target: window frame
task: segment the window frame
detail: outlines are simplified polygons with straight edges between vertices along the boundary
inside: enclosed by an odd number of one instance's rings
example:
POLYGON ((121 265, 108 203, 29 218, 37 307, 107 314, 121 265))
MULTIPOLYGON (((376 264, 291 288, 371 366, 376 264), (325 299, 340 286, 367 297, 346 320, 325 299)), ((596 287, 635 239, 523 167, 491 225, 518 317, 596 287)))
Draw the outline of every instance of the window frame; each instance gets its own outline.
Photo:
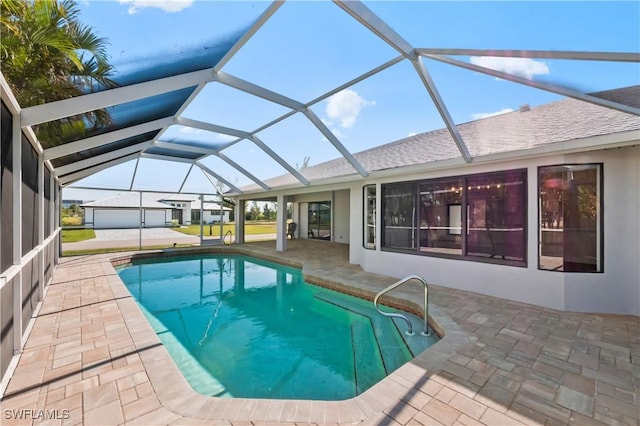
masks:
POLYGON ((371 250, 376 250, 376 247, 378 235, 377 229, 378 221, 376 205, 378 195, 377 192, 377 184, 369 184, 363 186, 363 202, 362 206, 363 210, 362 212, 363 222, 363 234, 362 243, 364 249, 371 250), (370 246, 367 240, 368 238, 368 231, 370 226, 369 221, 369 217, 370 213, 369 208, 369 190, 373 188, 373 197, 374 201, 373 214, 373 246, 370 246))
POLYGON ((537 253, 537 270, 546 272, 578 274, 576 273, 591 274, 603 274, 605 271, 605 248, 604 244, 605 236, 605 223, 604 218, 605 214, 604 197, 604 162, 588 162, 586 163, 561 163, 538 166, 536 170, 537 192, 537 201, 538 205, 536 218, 538 230, 537 253), (597 183, 599 190, 598 206, 599 216, 597 229, 596 227, 600 257, 600 269, 597 271, 568 271, 556 269, 546 269, 541 267, 542 241, 542 222, 541 218, 542 212, 541 185, 540 174, 542 169, 558 167, 565 167, 567 166, 596 166, 598 169, 598 176, 597 183))
POLYGON ((456 260, 460 260, 492 264, 528 268, 528 206, 529 202, 528 187, 528 168, 522 168, 502 170, 480 173, 446 176, 435 178, 383 183, 381 187, 381 197, 380 220, 381 230, 380 234, 381 242, 380 250, 382 251, 456 260), (385 216, 386 206, 385 187, 392 185, 412 185, 414 191, 413 195, 416 208, 414 214, 414 220, 416 224, 413 237, 415 241, 419 241, 420 197, 420 185, 461 179, 463 183, 462 198, 462 206, 468 206, 468 179, 475 178, 482 176, 504 175, 510 173, 521 173, 523 178, 522 187, 522 193, 523 249, 523 260, 504 259, 498 258, 467 255, 467 237, 468 215, 467 208, 461 208, 462 226, 462 254, 456 254, 420 251, 420 244, 416 244, 416 248, 406 249, 385 246, 385 216))

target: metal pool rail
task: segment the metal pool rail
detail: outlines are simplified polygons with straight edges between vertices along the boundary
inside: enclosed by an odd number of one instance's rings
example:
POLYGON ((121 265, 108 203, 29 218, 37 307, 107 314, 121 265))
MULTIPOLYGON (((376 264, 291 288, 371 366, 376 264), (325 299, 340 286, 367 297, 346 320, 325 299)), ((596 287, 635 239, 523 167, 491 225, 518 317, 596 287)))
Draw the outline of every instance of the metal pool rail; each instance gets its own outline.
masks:
POLYGON ((417 275, 410 275, 389 286, 377 293, 374 299, 374 305, 380 314, 389 317, 393 317, 403 319, 408 325, 407 335, 414 335, 412 323, 406 316, 398 313, 385 312, 380 309, 378 305, 378 300, 381 296, 394 289, 412 280, 420 281, 424 287, 424 310, 423 314, 424 324, 424 330, 420 333, 424 336, 431 336, 430 332, 428 328, 428 284, 423 278, 417 275))

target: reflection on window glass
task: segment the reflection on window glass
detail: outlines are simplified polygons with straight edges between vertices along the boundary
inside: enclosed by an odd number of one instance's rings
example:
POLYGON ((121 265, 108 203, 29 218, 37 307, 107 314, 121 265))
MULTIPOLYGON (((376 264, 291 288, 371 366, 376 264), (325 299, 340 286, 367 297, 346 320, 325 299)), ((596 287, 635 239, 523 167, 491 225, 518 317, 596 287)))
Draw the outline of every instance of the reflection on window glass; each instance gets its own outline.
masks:
POLYGON ((467 206, 468 211, 467 228, 467 255, 521 261, 525 261, 526 249, 525 222, 526 218, 526 172, 522 170, 474 176, 467 179, 467 206))
POLYGON ((308 204, 308 238, 313 239, 331 240, 331 201, 325 201, 323 202, 313 202, 308 204))
POLYGON ((416 249, 416 207, 415 184, 411 183, 396 184, 384 185, 382 189, 384 206, 384 236, 383 245, 389 248, 412 249, 416 249))
POLYGON ((601 165, 563 165, 539 168, 539 185, 540 207, 539 212, 540 240, 539 269, 569 272, 602 272, 601 165))
POLYGON ((463 183, 462 179, 457 179, 430 183, 421 183, 420 188, 420 250, 424 252, 431 252, 462 255, 462 203, 463 183))
POLYGON ((375 249, 376 225, 376 189, 375 185, 369 185, 364 187, 364 219, 365 217, 364 226, 364 248, 375 249))
POLYGON ((526 243, 527 197, 526 170, 522 169, 474 175, 382 185, 383 202, 382 247, 398 250, 436 256, 480 259, 519 266, 526 266, 526 243))

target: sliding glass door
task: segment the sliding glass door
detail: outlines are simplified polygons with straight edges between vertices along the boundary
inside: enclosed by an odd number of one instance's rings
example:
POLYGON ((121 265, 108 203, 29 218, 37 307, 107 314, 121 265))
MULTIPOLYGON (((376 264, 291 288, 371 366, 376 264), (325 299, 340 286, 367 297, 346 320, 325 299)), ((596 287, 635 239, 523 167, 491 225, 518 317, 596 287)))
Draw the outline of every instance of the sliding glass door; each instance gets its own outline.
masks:
POLYGON ((331 201, 323 201, 321 202, 311 202, 308 206, 308 238, 313 239, 331 240, 331 201))

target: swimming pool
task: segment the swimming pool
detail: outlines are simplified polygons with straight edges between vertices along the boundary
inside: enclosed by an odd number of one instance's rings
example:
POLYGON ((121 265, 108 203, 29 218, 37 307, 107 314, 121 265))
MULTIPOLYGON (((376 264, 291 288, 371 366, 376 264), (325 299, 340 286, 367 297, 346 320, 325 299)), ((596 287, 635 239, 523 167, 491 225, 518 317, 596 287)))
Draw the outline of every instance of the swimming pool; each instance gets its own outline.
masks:
MULTIPOLYGON (((435 342, 438 337, 406 336, 403 332, 405 325, 377 313, 370 302, 306 283, 298 269, 243 256, 232 255, 200 256, 140 260, 118 268, 119 275, 192 388, 201 394, 222 397, 232 397, 340 400, 358 395, 435 342)), ((422 319, 410 315, 418 330, 422 319)))

